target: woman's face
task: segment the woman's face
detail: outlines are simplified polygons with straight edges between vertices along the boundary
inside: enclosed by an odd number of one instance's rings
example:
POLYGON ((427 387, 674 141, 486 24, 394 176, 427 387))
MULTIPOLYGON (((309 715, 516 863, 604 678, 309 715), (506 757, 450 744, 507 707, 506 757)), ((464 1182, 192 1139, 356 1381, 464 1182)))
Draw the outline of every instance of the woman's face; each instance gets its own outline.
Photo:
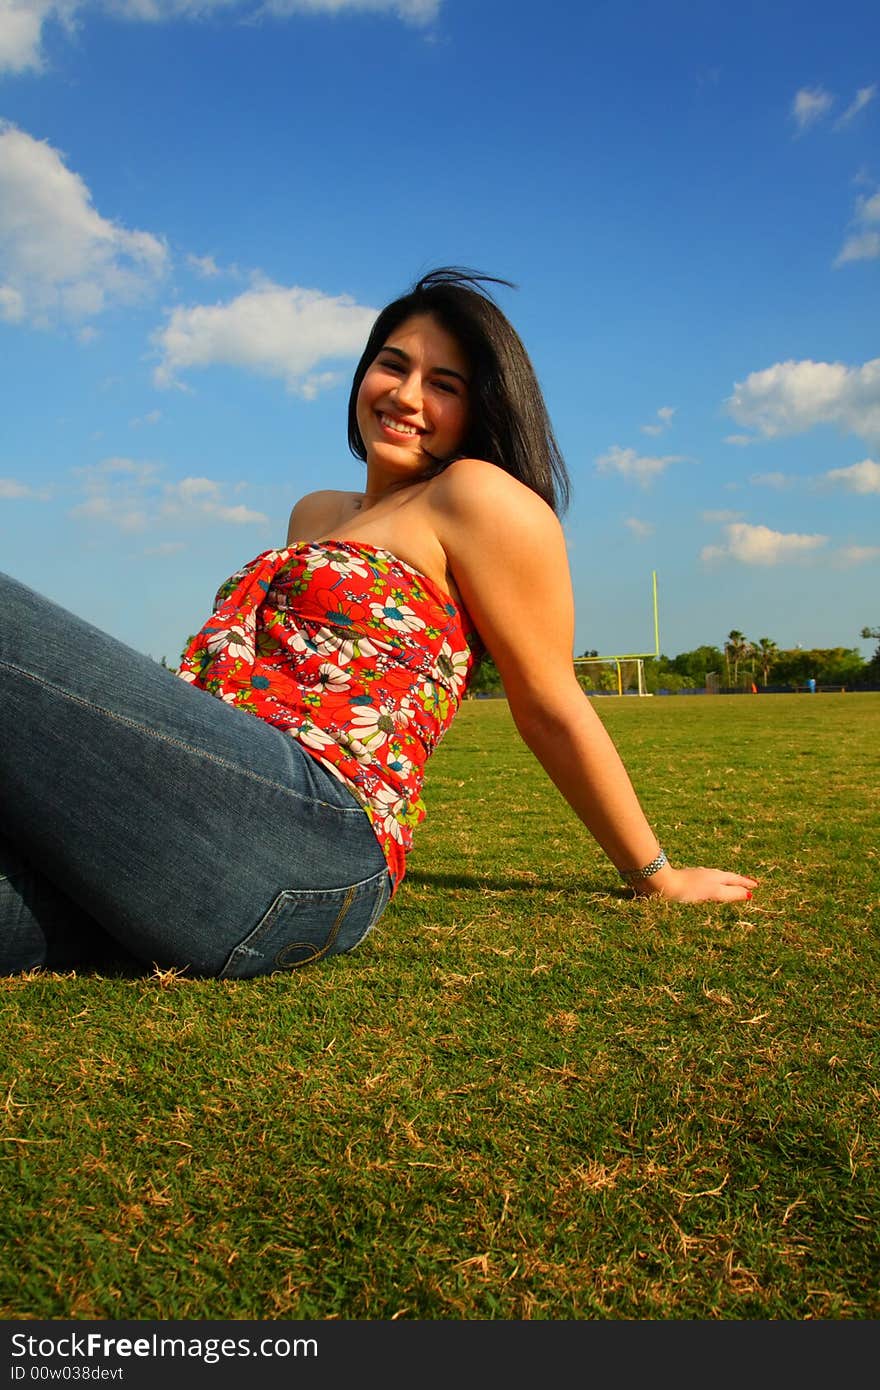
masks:
POLYGON ((430 465, 456 456, 465 437, 469 416, 469 365, 456 339, 430 315, 416 315, 404 321, 393 331, 366 371, 357 396, 357 421, 367 453, 367 461, 393 473, 423 471, 430 465))

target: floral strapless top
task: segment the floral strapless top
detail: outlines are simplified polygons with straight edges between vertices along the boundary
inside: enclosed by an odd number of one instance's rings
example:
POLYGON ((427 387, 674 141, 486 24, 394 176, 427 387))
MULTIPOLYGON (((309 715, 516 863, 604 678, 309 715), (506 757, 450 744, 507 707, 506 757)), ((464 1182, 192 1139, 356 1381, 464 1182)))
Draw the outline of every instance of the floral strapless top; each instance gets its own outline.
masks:
POLYGON ((304 749, 347 785, 366 812, 389 865, 394 892, 402 879, 415 825, 426 815, 421 793, 426 760, 450 726, 482 648, 467 615, 439 586, 390 552, 365 543, 330 540, 303 542, 264 552, 220 586, 212 617, 186 646, 178 673, 183 679, 297 737, 304 749))

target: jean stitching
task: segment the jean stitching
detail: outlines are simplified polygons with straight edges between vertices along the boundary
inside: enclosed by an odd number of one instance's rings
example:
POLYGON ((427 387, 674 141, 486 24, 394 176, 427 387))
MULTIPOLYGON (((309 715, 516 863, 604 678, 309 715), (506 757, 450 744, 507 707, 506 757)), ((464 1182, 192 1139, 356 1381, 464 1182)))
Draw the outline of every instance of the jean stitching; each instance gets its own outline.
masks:
POLYGON ((315 956, 311 957, 307 963, 311 964, 327 955, 337 936, 341 925, 349 910, 356 894, 357 885, 353 885, 348 888, 344 901, 340 907, 330 932, 322 948, 320 948, 315 956))
MULTIPOLYGON (((297 897, 322 897, 330 894, 344 891, 346 895, 323 947, 317 947, 311 942, 288 941, 274 955, 276 965, 281 955, 292 948, 307 946, 313 950, 313 954, 291 965, 281 965, 282 970, 312 964, 323 958, 329 951, 356 896, 378 886, 377 899, 381 902, 385 886, 383 880, 389 877, 386 869, 343 889, 283 890, 278 897, 289 895, 297 897)), ((274 923, 265 926, 265 917, 246 939, 233 949, 218 977, 222 979, 236 978, 227 973, 235 962, 248 957, 259 957, 262 949, 260 942, 250 944, 250 939, 259 928, 265 927, 265 931, 261 931, 261 939, 272 931, 274 923)), ((364 939, 378 919, 377 907, 374 903, 369 925, 360 940, 364 939)))
POLYGON ((346 815, 365 815, 363 809, 356 805, 350 808, 339 806, 314 797, 305 796, 291 787, 273 781, 216 755, 153 729, 133 719, 120 715, 76 694, 65 690, 56 684, 13 664, 0 659, 0 665, 82 707, 102 715, 122 725, 136 730, 159 742, 181 749, 261 784, 283 792, 304 802, 346 815))

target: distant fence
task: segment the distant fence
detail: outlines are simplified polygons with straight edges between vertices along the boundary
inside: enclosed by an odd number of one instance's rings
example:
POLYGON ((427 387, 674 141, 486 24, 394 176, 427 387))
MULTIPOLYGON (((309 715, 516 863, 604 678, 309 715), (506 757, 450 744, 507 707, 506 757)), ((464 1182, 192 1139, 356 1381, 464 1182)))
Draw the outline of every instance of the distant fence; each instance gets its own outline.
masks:
MULTIPOLYGON (((675 689, 661 688, 654 692, 647 692, 658 696, 689 696, 728 695, 741 696, 754 695, 830 693, 861 693, 880 692, 880 684, 862 686, 818 685, 813 692, 808 686, 782 685, 760 686, 754 691, 747 687, 717 687, 711 690, 704 687, 675 689)), ((584 690, 589 697, 607 697, 618 698, 618 691, 584 690)), ((637 696, 639 692, 632 690, 624 692, 624 696, 637 696)))
MULTIPOLYGON (((859 686, 829 685, 817 685, 815 692, 805 685, 780 685, 760 686, 754 691, 749 688, 735 687, 719 687, 710 691, 705 688, 672 690, 662 688, 655 691, 657 695, 703 696, 709 694, 716 694, 741 696, 758 694, 762 695, 770 694, 853 693, 880 692, 880 684, 859 686)), ((588 692, 598 694, 602 692, 588 692)))
MULTIPOLYGON (((880 693, 880 684, 861 686, 819 685, 814 693, 808 687, 789 685, 759 686, 756 692, 738 687, 722 687, 709 691, 705 687, 674 690, 663 688, 647 693, 659 696, 701 696, 721 694, 741 696, 758 694, 763 695, 786 694, 835 693, 880 693)), ((615 691, 596 690, 585 690, 584 694, 590 698, 639 698, 639 692, 635 690, 628 690, 621 696, 615 691)), ((490 691, 469 693, 468 698, 477 699, 506 699, 503 689, 490 691)))

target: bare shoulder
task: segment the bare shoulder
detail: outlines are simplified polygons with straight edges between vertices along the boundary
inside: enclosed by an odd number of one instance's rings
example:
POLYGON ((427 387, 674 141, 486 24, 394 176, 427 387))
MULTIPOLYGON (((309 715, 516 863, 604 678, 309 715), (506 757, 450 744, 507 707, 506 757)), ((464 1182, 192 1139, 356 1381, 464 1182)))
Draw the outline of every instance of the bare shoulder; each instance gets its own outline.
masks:
POLYGON ((309 540, 320 536, 333 527, 342 516, 350 509, 352 494, 336 490, 319 490, 305 495, 296 502, 291 512, 288 527, 288 543, 298 540, 309 540))
POLYGON ((494 464, 478 458, 462 458, 449 465, 435 481, 432 498, 444 544, 448 541, 454 552, 457 537, 464 541, 469 537, 478 542, 491 537, 493 541, 508 545, 519 541, 543 544, 562 537, 561 525, 551 507, 532 489, 494 464))
POLYGON ((532 489, 488 461, 470 458, 455 461, 438 477, 432 502, 434 524, 455 585, 481 638, 497 664, 509 699, 517 709, 538 698, 542 689, 561 688, 570 680, 574 625, 573 597, 564 532, 555 511, 532 489))

